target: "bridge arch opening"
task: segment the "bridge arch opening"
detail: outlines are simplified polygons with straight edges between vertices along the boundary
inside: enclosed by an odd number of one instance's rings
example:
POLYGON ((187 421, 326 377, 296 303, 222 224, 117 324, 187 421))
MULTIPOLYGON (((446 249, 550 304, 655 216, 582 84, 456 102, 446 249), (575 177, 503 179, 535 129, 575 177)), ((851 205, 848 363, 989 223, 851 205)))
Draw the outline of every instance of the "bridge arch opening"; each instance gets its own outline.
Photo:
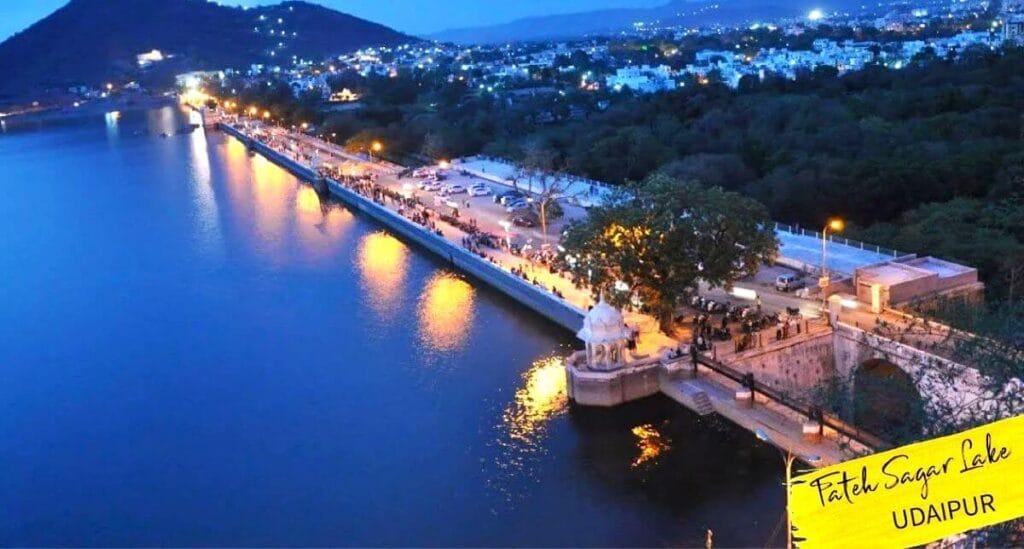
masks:
POLYGON ((912 377, 899 367, 884 359, 871 359, 861 364, 854 372, 853 397, 854 422, 858 426, 894 444, 900 444, 919 439, 924 423, 924 409, 923 400, 912 377))

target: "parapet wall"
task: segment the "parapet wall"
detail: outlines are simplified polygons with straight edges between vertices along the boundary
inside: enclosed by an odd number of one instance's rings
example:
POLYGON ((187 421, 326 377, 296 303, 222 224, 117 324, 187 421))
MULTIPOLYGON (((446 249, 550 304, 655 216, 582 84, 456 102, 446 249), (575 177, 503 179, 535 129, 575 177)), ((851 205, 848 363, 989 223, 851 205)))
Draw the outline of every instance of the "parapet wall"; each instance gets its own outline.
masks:
POLYGON ((833 334, 831 330, 814 333, 805 333, 780 342, 772 342, 764 347, 736 354, 723 361, 728 366, 743 373, 752 373, 757 380, 781 392, 796 395, 803 395, 821 386, 837 374, 834 361, 833 334))
POLYGON ((576 403, 589 406, 610 407, 651 396, 662 390, 661 378, 663 366, 658 361, 647 365, 625 368, 611 372, 600 372, 584 370, 567 365, 566 370, 568 396, 576 403))

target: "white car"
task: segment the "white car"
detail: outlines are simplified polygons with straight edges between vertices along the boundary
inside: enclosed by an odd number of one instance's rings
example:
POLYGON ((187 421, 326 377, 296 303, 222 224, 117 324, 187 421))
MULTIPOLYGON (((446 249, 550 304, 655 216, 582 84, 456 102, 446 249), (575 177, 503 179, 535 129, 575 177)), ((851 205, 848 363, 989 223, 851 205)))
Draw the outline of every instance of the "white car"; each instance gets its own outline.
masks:
POLYGON ((490 195, 492 191, 487 185, 481 184, 477 184, 469 187, 468 191, 471 196, 485 196, 490 195))
POLYGON ((465 193, 468 191, 463 185, 455 184, 445 186, 445 190, 447 194, 460 194, 465 193))

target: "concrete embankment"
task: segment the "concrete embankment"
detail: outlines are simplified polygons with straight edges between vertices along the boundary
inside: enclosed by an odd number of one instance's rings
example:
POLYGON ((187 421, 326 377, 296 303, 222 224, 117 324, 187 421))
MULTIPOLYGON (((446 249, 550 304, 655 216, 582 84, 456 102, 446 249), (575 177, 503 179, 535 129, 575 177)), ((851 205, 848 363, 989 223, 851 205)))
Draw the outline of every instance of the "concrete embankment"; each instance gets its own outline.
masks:
MULTIPOLYGON (((339 182, 328 179, 326 185, 330 193, 352 208, 361 212, 379 222, 396 235, 434 253, 449 265, 478 279, 565 329, 575 332, 582 324, 584 311, 515 276, 494 264, 472 253, 453 242, 347 188, 339 182)), ((221 123, 218 127, 227 134, 237 138, 253 150, 310 184, 318 184, 321 180, 318 174, 309 168, 262 143, 247 136, 232 126, 221 123)))

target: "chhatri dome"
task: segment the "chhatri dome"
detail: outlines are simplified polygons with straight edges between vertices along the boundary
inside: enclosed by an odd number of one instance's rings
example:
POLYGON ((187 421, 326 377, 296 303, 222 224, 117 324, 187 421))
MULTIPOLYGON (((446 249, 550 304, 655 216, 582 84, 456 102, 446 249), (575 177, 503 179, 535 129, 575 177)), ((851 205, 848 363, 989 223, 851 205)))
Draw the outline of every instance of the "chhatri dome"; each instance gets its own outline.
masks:
POLYGON ((600 300, 585 316, 582 329, 577 333, 577 337, 586 343, 587 363, 592 369, 611 370, 621 365, 625 361, 624 353, 627 342, 631 334, 624 322, 624 317, 620 312, 605 301, 602 293, 600 300))

